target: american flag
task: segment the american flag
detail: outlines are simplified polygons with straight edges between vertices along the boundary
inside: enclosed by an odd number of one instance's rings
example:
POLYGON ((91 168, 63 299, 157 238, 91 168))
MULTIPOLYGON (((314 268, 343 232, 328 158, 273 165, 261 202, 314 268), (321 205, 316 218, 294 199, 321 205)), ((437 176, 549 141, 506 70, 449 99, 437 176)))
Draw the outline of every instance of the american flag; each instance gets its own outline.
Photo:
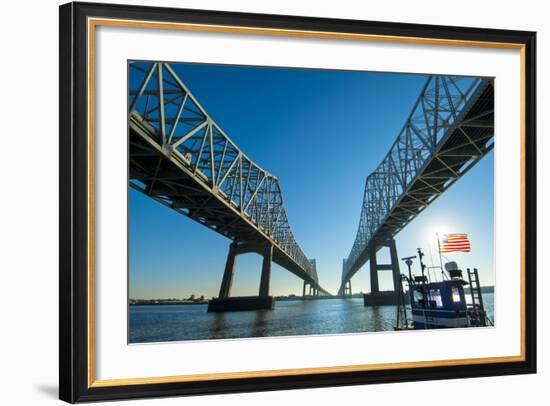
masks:
POLYGON ((470 242, 468 238, 467 234, 444 234, 439 242, 439 253, 454 252, 458 251, 463 252, 470 252, 470 242))

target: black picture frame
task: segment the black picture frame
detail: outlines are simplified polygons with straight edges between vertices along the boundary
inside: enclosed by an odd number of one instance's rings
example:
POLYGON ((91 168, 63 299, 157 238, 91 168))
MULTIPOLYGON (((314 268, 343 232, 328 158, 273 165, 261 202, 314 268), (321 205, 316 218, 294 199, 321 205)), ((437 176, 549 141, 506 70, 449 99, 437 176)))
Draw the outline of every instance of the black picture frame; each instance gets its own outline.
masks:
POLYGON ((60 251, 59 298, 60 334, 59 351, 60 355, 59 396, 63 401, 76 402, 151 397, 228 393, 367 384, 535 373, 536 369, 536 154, 536 32, 519 31, 317 18, 151 7, 85 3, 70 3, 60 6, 60 107, 60 251), (87 21, 89 17, 249 27, 290 30, 330 32, 462 41, 481 41, 489 43, 511 43, 523 46, 525 75, 524 92, 524 145, 525 151, 524 184, 525 278, 524 361, 507 362, 347 372, 323 373, 186 382, 173 382, 94 387, 90 385, 88 374, 88 299, 89 289, 87 276, 88 256, 88 222, 87 213, 89 202, 87 183, 88 154, 86 138, 88 121, 87 94, 88 57, 87 52, 87 21))

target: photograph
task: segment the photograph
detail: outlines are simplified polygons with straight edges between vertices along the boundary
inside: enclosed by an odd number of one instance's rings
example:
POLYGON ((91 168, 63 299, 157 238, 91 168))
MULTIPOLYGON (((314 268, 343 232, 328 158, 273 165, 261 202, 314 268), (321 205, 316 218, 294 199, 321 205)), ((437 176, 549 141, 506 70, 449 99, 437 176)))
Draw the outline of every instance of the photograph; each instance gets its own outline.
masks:
POLYGON ((128 239, 128 344, 367 333, 386 334, 407 330, 493 328, 497 322, 494 301, 497 277, 495 266, 495 226, 494 77, 284 67, 200 63, 184 61, 127 60, 128 239))
MULTIPOLYGON (((75 2, 59 6, 59 397, 67 403, 271 391, 369 385, 369 394, 385 383, 415 382, 537 373, 537 321, 540 316, 537 289, 537 123, 537 32, 513 20, 490 23, 428 7, 434 18, 422 19, 393 5, 385 14, 372 13, 372 8, 346 13, 240 9, 210 9, 75 2)), ((498 389, 477 393, 491 402, 498 389)), ((442 385, 437 398, 453 391, 442 385)))

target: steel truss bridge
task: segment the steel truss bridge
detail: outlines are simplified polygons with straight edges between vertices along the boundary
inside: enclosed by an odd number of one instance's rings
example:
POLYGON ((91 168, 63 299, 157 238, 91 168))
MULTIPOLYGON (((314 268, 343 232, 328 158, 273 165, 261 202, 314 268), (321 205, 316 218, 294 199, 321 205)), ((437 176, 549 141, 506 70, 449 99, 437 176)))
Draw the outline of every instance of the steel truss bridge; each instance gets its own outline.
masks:
POLYGON ((129 94, 129 149, 130 161, 129 170, 130 186, 162 204, 228 238, 232 241, 220 290, 220 298, 229 298, 236 256, 248 252, 256 252, 264 257, 259 296, 269 296, 271 260, 302 279, 312 295, 330 295, 319 284, 315 261, 307 258, 296 241, 287 217, 279 179, 262 168, 246 155, 229 137, 198 102, 169 64, 161 63, 131 62, 129 66, 130 73, 129 94))
POLYGON ((399 275, 399 266, 393 237, 464 175, 493 148, 494 122, 494 92, 493 79, 449 76, 430 76, 427 81, 410 114, 387 155, 373 172, 366 179, 363 202, 357 234, 348 258, 344 260, 339 295, 351 294, 351 278, 368 260, 371 264, 371 293, 378 293, 378 270, 392 270, 395 284, 399 275), (391 249, 392 264, 378 265, 376 261, 376 252, 385 245, 391 249))

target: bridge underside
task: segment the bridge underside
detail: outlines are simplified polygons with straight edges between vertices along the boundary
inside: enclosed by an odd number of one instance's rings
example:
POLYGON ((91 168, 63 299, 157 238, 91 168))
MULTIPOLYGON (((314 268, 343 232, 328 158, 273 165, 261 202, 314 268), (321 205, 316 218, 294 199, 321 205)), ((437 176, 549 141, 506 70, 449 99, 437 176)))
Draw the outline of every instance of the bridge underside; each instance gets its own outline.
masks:
POLYGON ((480 91, 478 95, 463 112, 456 125, 451 128, 438 144, 430 159, 426 161, 417 176, 390 211, 381 225, 370 239, 342 279, 339 294, 343 294, 346 284, 353 276, 369 259, 372 244, 377 252, 382 246, 378 241, 384 241, 394 236, 439 197, 493 149, 494 121, 494 87, 492 81, 488 81, 480 91))
POLYGON ((130 144, 130 186, 181 214, 186 216, 230 239, 238 243, 251 243, 250 247, 258 247, 249 251, 263 255, 263 244, 273 244, 272 261, 315 287, 324 294, 331 294, 325 290, 278 246, 267 236, 255 227, 235 205, 211 193, 205 177, 202 182, 200 172, 193 174, 187 167, 184 162, 180 162, 181 157, 177 157, 162 149, 158 142, 150 136, 147 126, 138 119, 132 116, 130 120, 129 130, 130 144))

